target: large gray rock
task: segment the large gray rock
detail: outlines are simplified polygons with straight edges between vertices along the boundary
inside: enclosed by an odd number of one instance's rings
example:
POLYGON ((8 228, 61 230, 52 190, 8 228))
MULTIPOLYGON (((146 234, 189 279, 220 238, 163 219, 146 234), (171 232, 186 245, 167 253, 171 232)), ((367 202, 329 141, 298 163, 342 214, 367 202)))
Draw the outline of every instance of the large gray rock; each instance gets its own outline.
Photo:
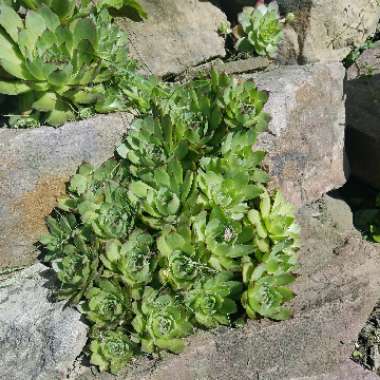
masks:
POLYGON ((380 109, 379 105, 380 99, 380 73, 372 76, 358 77, 345 83, 347 119, 347 139, 346 147, 353 176, 375 188, 380 190, 380 131, 379 127, 380 115, 380 109))
POLYGON ((147 73, 151 73, 161 76, 168 74, 177 74, 192 66, 202 63, 214 57, 225 56, 224 39, 218 35, 217 30, 220 24, 226 21, 226 17, 223 12, 209 1, 189 0, 142 0, 141 3, 148 14, 148 19, 143 22, 135 22, 128 20, 121 20, 119 24, 129 33, 130 47, 130 52, 142 65, 142 69, 147 73))
POLYGON ((80 313, 71 308, 65 307, 64 303, 53 303, 49 301, 50 292, 48 288, 53 280, 52 271, 41 264, 36 264, 4 282, 0 282, 0 378, 6 380, 63 380, 71 370, 75 359, 82 351, 87 339, 87 327, 80 319, 80 313))
POLYGON ((277 0, 283 13, 294 12, 296 17, 293 27, 298 34, 299 56, 299 60, 303 62, 328 61, 339 61, 345 57, 354 46, 358 46, 364 43, 368 36, 375 33, 377 24, 380 17, 380 6, 377 0, 337 0, 333 1, 329 0, 277 0))
POLYGON ((31 130, 16 130, 0 129, 0 266, 14 266, 32 263, 37 255, 32 246, 46 230, 44 219, 56 205, 56 198, 65 192, 65 184, 81 163, 85 161, 98 165, 113 155, 114 149, 128 129, 130 118, 124 114, 113 114, 75 123, 69 123, 58 129, 44 127, 31 130))
POLYGON ((273 177, 273 185, 280 187, 288 199, 298 206, 319 199, 321 195, 333 189, 341 187, 345 183, 348 169, 345 165, 344 144, 345 114, 343 90, 344 67, 339 63, 331 63, 300 66, 287 66, 263 73, 242 76, 247 79, 254 79, 258 87, 269 92, 269 100, 264 109, 272 116, 268 131, 260 136, 259 146, 269 152, 266 161, 269 172, 273 177))
MULTIPOLYGON (((244 328, 238 329, 221 328, 210 332, 203 332, 189 339, 189 346, 178 356, 170 355, 161 361, 142 359, 122 373, 117 379, 130 380, 192 380, 196 379, 209 380, 233 380, 250 379, 273 380, 347 380, 373 379, 372 374, 347 361, 351 354, 359 332, 380 295, 380 246, 363 241, 358 231, 353 227, 351 210, 343 201, 327 197, 322 201, 300 209, 298 218, 301 225, 303 246, 300 252, 300 267, 294 289, 298 296, 293 300, 294 319, 278 323, 266 320, 249 322, 244 328)), ((76 372, 78 380, 91 379, 106 380, 115 378, 105 374, 94 376, 87 368, 76 372)))

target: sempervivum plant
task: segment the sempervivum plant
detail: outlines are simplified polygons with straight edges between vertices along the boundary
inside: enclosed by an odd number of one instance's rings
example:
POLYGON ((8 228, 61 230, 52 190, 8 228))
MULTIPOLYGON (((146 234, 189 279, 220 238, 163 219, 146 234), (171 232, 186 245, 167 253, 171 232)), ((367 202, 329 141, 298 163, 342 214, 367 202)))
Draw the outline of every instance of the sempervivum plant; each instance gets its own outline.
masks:
POLYGON ((148 284, 152 281, 152 277, 157 261, 152 246, 154 241, 151 235, 139 229, 135 229, 130 235, 126 243, 122 245, 119 241, 115 241, 110 242, 104 253, 101 257, 102 262, 107 269, 116 273, 120 273, 120 279, 127 284, 134 291, 132 294, 135 298, 139 298, 139 291, 143 286, 148 284))
POLYGON ((66 245, 72 242, 73 237, 76 235, 78 222, 76 216, 73 214, 69 213, 63 216, 61 212, 57 218, 53 218, 52 216, 47 217, 46 221, 49 233, 48 233, 41 237, 40 242, 44 245, 45 249, 45 259, 48 261, 60 257, 64 256, 64 250, 66 245))
POLYGON ((151 117, 144 117, 146 118, 134 120, 131 130, 123 143, 117 149, 118 154, 123 158, 127 160, 130 173, 135 177, 150 181, 155 170, 168 163, 172 159, 182 160, 186 155, 188 151, 188 144, 184 138, 184 130, 181 131, 179 127, 173 125, 168 117, 163 118, 163 120, 151 117))
POLYGON ((181 227, 176 231, 165 230, 157 240, 157 246, 160 252, 160 264, 161 268, 159 274, 162 285, 169 284, 174 289, 187 289, 192 286, 196 278, 211 269, 204 265, 207 260, 208 254, 204 246, 195 243, 190 229, 185 227, 181 227))
POLYGON ((115 374, 125 367, 133 356, 136 349, 136 345, 124 331, 120 328, 115 330, 111 330, 99 331, 92 334, 92 340, 89 349, 91 356, 91 363, 98 366, 101 371, 109 370, 115 374))
POLYGON ((74 304, 79 302, 89 287, 90 289, 97 274, 98 262, 98 258, 96 250, 92 247, 87 246, 85 242, 78 238, 74 240, 74 244, 66 244, 62 250, 62 257, 56 260, 53 265, 60 283, 60 289, 58 295, 60 299, 67 299, 74 304))
POLYGON ((235 46, 236 50, 252 54, 274 56, 277 50, 278 45, 282 38, 283 34, 283 24, 279 14, 277 3, 272 2, 268 5, 260 4, 256 7, 245 7, 242 12, 238 17, 239 24, 235 31, 238 38, 235 46))
POLYGON ((292 311, 288 308, 283 306, 283 303, 294 298, 294 294, 287 286, 294 281, 294 277, 289 274, 285 273, 277 276, 264 276, 255 281, 250 282, 247 291, 244 292, 242 296, 242 304, 250 318, 255 319, 259 315, 276 320, 284 320, 289 319, 292 315, 292 311))
POLYGON ((90 164, 84 164, 79 168, 78 173, 73 176, 69 185, 70 194, 60 199, 59 206, 62 210, 67 211, 75 212, 83 225, 87 227, 98 237, 104 240, 113 239, 126 239, 134 226, 134 209, 129 201, 127 183, 122 177, 118 164, 114 161, 110 160, 95 171, 90 164))
MULTIPOLYGON (((279 191, 272 198, 266 190, 260 196, 260 200, 259 209, 252 209, 248 212, 247 217, 254 227, 255 231, 255 241, 259 250, 267 254, 272 244, 281 243, 292 242, 291 247, 295 250, 299 245, 298 237, 299 233, 299 228, 295 221, 292 205, 287 202, 279 191)), ((294 251, 290 255, 291 257, 294 251)))
POLYGON ((128 71, 133 66, 127 56, 126 44, 127 36, 114 25, 106 7, 90 7, 77 6, 75 0, 55 1, 25 1, 26 13, 18 12, 1 0, 0 5, 0 49, 2 53, 0 59, 0 94, 8 95, 11 112, 10 124, 14 126, 25 126, 39 120, 50 125, 57 126, 76 117, 80 111, 94 109, 100 112, 108 112, 121 108, 125 108, 125 104, 115 107, 116 96, 111 84, 111 79, 117 77, 118 73, 128 71))
POLYGON ((251 225, 247 224, 242 221, 234 220, 229 217, 218 208, 214 208, 208 216, 204 211, 194 217, 194 223, 193 228, 197 231, 198 239, 204 242, 210 254, 209 259, 209 265, 213 268, 220 271, 227 270, 232 272, 241 271, 241 258, 251 255, 255 252, 256 248, 253 242, 253 230, 251 225))
POLYGON ((249 208, 248 203, 258 197, 263 191, 262 187, 252 182, 250 173, 242 167, 225 167, 221 161, 217 158, 207 157, 201 160, 200 168, 198 171, 198 185, 201 192, 200 199, 209 209, 218 208, 222 209, 225 214, 235 220, 240 220, 249 208))
POLYGON ((173 159, 167 165, 158 169, 151 173, 147 182, 143 181, 133 181, 130 186, 129 193, 132 204, 139 209, 139 214, 144 223, 154 229, 162 229, 169 225, 176 225, 189 210, 189 204, 193 202, 196 194, 195 189, 195 178, 194 173, 190 170, 184 170, 180 161, 173 159))
POLYGON ((155 352, 158 349, 166 350, 174 353, 178 353, 182 351, 184 347, 184 343, 183 338, 189 335, 192 331, 193 327, 189 320, 189 315, 187 309, 177 301, 174 297, 169 294, 160 294, 152 288, 146 286, 140 308, 135 304, 136 316, 132 323, 142 347, 143 351, 149 353, 155 352))
POLYGON ((198 282, 193 289, 186 296, 185 302, 193 313, 195 319, 198 324, 204 327, 211 328, 218 326, 219 324, 226 325, 230 325, 230 316, 238 311, 236 300, 239 296, 243 285, 237 281, 233 281, 233 275, 229 272, 221 272, 215 276, 207 278, 203 281, 198 282))
POLYGON ((110 327, 124 324, 130 320, 131 316, 131 301, 128 289, 121 287, 115 280, 114 282, 104 279, 97 280, 97 285, 89 290, 86 294, 87 302, 81 305, 81 310, 96 327, 110 327))

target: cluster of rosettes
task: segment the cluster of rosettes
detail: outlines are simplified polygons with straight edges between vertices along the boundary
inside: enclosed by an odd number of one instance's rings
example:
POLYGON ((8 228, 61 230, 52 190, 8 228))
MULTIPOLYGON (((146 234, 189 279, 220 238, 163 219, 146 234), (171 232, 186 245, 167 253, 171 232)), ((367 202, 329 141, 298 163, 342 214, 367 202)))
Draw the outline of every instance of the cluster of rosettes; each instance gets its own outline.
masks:
POLYGON ((238 319, 264 317, 279 320, 290 318, 291 311, 282 305, 295 295, 286 287, 295 279, 291 272, 295 268, 298 243, 298 230, 291 207, 278 192, 271 194, 266 190, 267 174, 261 168, 265 153, 253 149, 258 133, 263 130, 268 120, 263 108, 267 98, 265 94, 257 90, 252 82, 240 82, 213 71, 210 79, 199 79, 187 84, 168 87, 154 102, 151 114, 135 121, 123 144, 117 150, 118 156, 96 169, 84 164, 72 179, 66 197, 60 200, 56 215, 48 220, 50 234, 40 240, 45 247, 45 258, 52 262, 61 283, 60 296, 77 304, 91 325, 91 341, 89 348, 92 363, 104 370, 119 371, 136 353, 158 353, 163 349, 177 354, 184 348, 184 339, 196 328, 212 328, 220 325, 233 326, 238 319))
POLYGON ((141 17, 145 17, 145 13, 136 0, 100 0, 96 2, 85 0, 0 0, 0 103, 3 109, 7 109, 8 123, 10 127, 37 127, 41 123, 58 126, 72 119, 88 117, 96 112, 103 113, 124 110, 129 106, 128 99, 134 103, 139 97, 131 93, 131 84, 141 90, 135 71, 135 63, 128 58, 127 35, 113 21, 113 14, 124 9, 132 10, 141 17))

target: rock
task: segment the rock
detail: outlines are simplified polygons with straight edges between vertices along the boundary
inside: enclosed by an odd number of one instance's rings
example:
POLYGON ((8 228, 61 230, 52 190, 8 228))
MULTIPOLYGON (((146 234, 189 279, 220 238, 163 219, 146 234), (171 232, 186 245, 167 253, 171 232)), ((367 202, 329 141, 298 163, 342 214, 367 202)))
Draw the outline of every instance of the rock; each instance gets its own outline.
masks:
POLYGON ((276 60, 281 64, 297 64, 300 58, 300 52, 298 36, 297 32, 289 25, 285 25, 283 32, 283 37, 279 45, 278 50, 276 54, 276 60))
POLYGON ((343 94, 344 67, 338 63, 299 66, 286 66, 267 72, 242 76, 246 79, 253 79, 259 88, 269 92, 269 99, 265 109, 272 117, 268 132, 261 134, 259 146, 269 152, 266 161, 269 172, 274 178, 273 186, 279 186, 290 201, 299 206, 318 199, 325 193, 333 189, 341 187, 345 183, 348 170, 345 166, 344 153, 344 138, 345 112, 343 94))
POLYGON ((264 71, 265 69, 269 69, 275 65, 273 61, 272 61, 266 57, 259 56, 257 57, 252 57, 231 61, 224 62, 222 59, 218 58, 209 62, 190 68, 176 76, 174 80, 182 82, 187 81, 192 78, 201 76, 209 74, 212 68, 216 69, 218 71, 223 72, 229 75, 258 72, 264 71))
POLYGON ((300 61, 304 62, 327 61, 340 61, 350 52, 353 47, 362 45, 369 36, 375 33, 377 24, 380 17, 380 6, 377 0, 360 0, 356 1, 346 0, 338 0, 334 1, 326 0, 278 0, 281 11, 285 14, 292 11, 296 17, 293 27, 298 34, 300 54, 300 61))
POLYGON ((65 191, 65 184, 81 163, 85 161, 98 165, 113 155, 114 149, 128 129, 130 117, 124 114, 115 114, 73 123, 69 123, 58 129, 44 127, 38 129, 20 130, 0 129, 0 267, 26 265, 32 263, 37 255, 37 250, 33 249, 33 245, 46 230, 44 219, 56 205, 56 198, 65 191))
MULTIPOLYGON (((380 267, 380 246, 363 241, 361 236, 351 223, 352 215, 349 206, 341 201, 329 198, 301 208, 297 219, 301 225, 303 246, 300 252, 300 269, 294 286, 297 296, 292 303, 295 318, 282 322, 273 322, 268 320, 252 321, 240 329, 219 328, 210 332, 202 332, 190 338, 188 347, 179 356, 169 355, 162 361, 141 359, 134 365, 124 371, 117 379, 130 380, 192 380, 196 379, 223 380, 257 379, 268 380, 333 380, 352 380, 373 379, 372 374, 363 370, 355 364, 348 361, 361 328, 379 297, 380 279, 378 275, 380 267), (332 218, 337 212, 347 217, 332 218)), ((90 371, 83 369, 77 380, 107 380, 112 378, 107 374, 93 376, 90 371)))
POLYGON ((0 283, 0 378, 10 380, 63 380, 71 370, 75 359, 82 351, 87 339, 87 327, 80 319, 80 313, 71 308, 65 306, 63 302, 53 303, 49 302, 50 290, 48 289, 54 278, 51 270, 41 264, 37 264, 0 283))
POLYGON ((380 41, 377 41, 372 48, 366 49, 355 62, 355 63, 350 66, 347 71, 347 79, 351 80, 361 76, 372 76, 376 74, 380 74, 380 41))
POLYGON ((148 14, 148 19, 143 22, 135 22, 128 20, 121 20, 120 24, 129 34, 131 56, 141 62, 144 72, 163 76, 169 74, 177 74, 192 66, 202 63, 216 57, 225 57, 224 38, 218 35, 217 30, 220 24, 226 21, 226 17, 221 10, 208 1, 190 0, 142 0, 141 3, 148 14))
POLYGON ((332 372, 320 376, 306 377, 295 379, 293 380, 377 380, 380 378, 375 374, 365 369, 350 360, 346 360, 342 365, 338 367, 332 372))
POLYGON ((345 82, 346 104, 346 117, 347 123, 346 148, 353 176, 380 191, 380 134, 379 130, 380 110, 379 104, 380 100, 380 73, 372 76, 361 77, 345 82))

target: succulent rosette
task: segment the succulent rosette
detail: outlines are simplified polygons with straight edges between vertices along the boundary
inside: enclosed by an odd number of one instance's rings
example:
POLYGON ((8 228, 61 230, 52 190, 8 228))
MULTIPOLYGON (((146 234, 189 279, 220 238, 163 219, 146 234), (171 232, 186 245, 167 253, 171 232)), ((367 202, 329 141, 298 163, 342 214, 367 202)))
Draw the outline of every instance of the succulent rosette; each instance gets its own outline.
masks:
POLYGON ((70 211, 78 213, 81 221, 84 225, 89 227, 95 235, 104 240, 115 239, 126 239, 134 226, 134 218, 135 210, 129 201, 127 184, 128 186, 128 182, 124 180, 120 180, 120 170, 115 161, 108 161, 105 165, 95 170, 91 165, 85 164, 80 167, 77 174, 72 177, 69 187, 70 195, 60 199, 59 207, 65 211, 70 211))
POLYGON ((210 209, 219 208, 228 216, 234 220, 241 220, 249 209, 249 202, 257 198, 263 191, 262 186, 256 184, 251 181, 251 176, 244 168, 238 167, 223 167, 223 163, 219 158, 205 157, 201 162, 200 168, 198 172, 197 180, 200 191, 199 201, 210 209))
POLYGON ((194 318, 199 325, 208 328, 212 328, 216 327, 220 324, 225 325, 230 325, 231 321, 230 316, 238 311, 236 300, 241 293, 242 287, 241 283, 233 280, 233 274, 229 272, 221 272, 214 276, 206 279, 195 284, 194 288, 186 294, 185 303, 194 314, 194 318))
POLYGON ((276 320, 284 320, 289 319, 292 315, 291 309, 283 306, 284 303, 293 299, 295 295, 293 291, 288 288, 288 285, 292 283, 295 278, 289 273, 285 273, 275 276, 264 276, 257 280, 250 282, 248 289, 242 294, 242 304, 250 318, 255 319, 259 316, 270 318, 276 320))
POLYGON ((118 329, 114 330, 109 330, 98 332, 93 338, 89 346, 91 364, 98 366, 101 371, 110 370, 111 373, 116 374, 130 362, 136 350, 136 345, 124 331, 123 329, 118 329))
POLYGON ((55 219, 51 216, 46 218, 46 222, 48 229, 48 233, 44 235, 40 238, 40 242, 44 247, 44 261, 50 261, 56 258, 64 256, 64 250, 67 244, 71 243, 73 238, 78 232, 78 223, 77 219, 75 215, 70 213, 65 214, 59 213, 55 219))
MULTIPOLYGON (((150 234, 136 228, 130 235, 126 243, 122 244, 118 241, 111 241, 105 250, 105 253, 101 257, 104 266, 112 272, 120 274, 120 279, 127 284, 133 289, 138 290, 152 281, 152 277, 157 263, 153 246, 154 239, 150 234)), ((138 298, 138 291, 133 295, 138 298)))
POLYGON ((112 5, 102 1, 96 6, 84 1, 78 3, 74 0, 64 0, 38 1, 29 0, 20 2, 26 9, 26 13, 16 11, 18 7, 0 1, 0 48, 2 52, 0 60, 0 93, 9 96, 9 106, 13 108, 13 115, 10 119, 10 125, 16 127, 37 126, 38 121, 54 126, 60 125, 67 121, 77 118, 82 110, 91 107, 98 112, 108 112, 127 109, 126 103, 121 91, 117 90, 113 85, 115 78, 134 69, 134 65, 127 55, 127 36, 114 24, 108 10, 112 5))
POLYGON ((194 223, 193 227, 197 234, 197 239, 204 242, 210 254, 208 262, 210 266, 219 271, 228 270, 234 272, 241 271, 241 258, 254 254, 256 249, 253 240, 253 233, 252 226, 241 221, 237 221, 230 218, 220 209, 214 207, 209 216, 206 212, 202 212, 193 218, 194 223))
POLYGON ((283 36, 283 24, 279 12, 277 2, 271 2, 269 5, 261 4, 256 7, 245 7, 242 13, 238 15, 239 27, 237 30, 238 40, 235 46, 236 50, 253 54, 262 55, 266 55, 273 57, 277 51, 278 46, 283 36))
POLYGON ((54 261, 53 266, 54 269, 60 282, 60 288, 58 294, 59 299, 67 299, 74 304, 78 303, 88 289, 92 287, 93 281, 97 274, 98 262, 98 258, 96 250, 92 247, 88 247, 85 242, 81 241, 78 239, 74 239, 75 244, 68 244, 64 246, 62 257, 54 261))
POLYGON ((182 351, 184 347, 184 343, 183 338, 189 335, 192 331, 193 327, 189 320, 189 315, 185 307, 178 302, 174 297, 169 294, 160 294, 154 289, 147 287, 144 293, 141 307, 135 306, 136 316, 132 322, 134 328, 141 344, 143 351, 150 353, 160 349, 169 351, 174 353, 178 353, 182 351))
POLYGON ((115 281, 104 279, 99 279, 96 285, 87 291, 85 297, 86 295, 87 302, 81 305, 81 311, 86 315, 87 319, 93 323, 97 327, 109 327, 124 324, 131 320, 131 301, 129 289, 120 285, 115 281))
POLYGON ((177 231, 163 231, 157 242, 157 246, 160 252, 160 264, 161 268, 159 274, 160 279, 162 284, 169 284, 175 289, 185 289, 192 285, 197 278, 209 269, 206 264, 208 255, 204 245, 196 243, 193 239, 190 229, 181 226, 177 231))
POLYGON ((148 182, 140 181, 132 181, 129 190, 130 200, 134 206, 138 208, 140 217, 147 225, 154 229, 160 230, 168 226, 178 224, 189 211, 190 209, 189 205, 195 201, 195 178, 194 173, 190 170, 185 170, 179 160, 171 160, 167 165, 155 170, 152 174, 152 178, 148 182))

